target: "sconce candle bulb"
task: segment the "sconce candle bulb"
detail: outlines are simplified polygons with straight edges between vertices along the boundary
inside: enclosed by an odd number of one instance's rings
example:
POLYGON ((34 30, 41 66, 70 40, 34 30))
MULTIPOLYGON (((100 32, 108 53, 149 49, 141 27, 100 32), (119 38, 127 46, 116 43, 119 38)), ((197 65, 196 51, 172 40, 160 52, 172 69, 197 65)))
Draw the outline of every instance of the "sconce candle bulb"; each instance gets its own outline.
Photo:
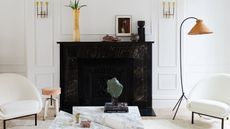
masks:
POLYGON ((163 2, 163 18, 169 18, 174 17, 175 13, 175 3, 176 5, 175 1, 171 2, 173 1, 169 1, 167 2, 163 1, 162 4, 163 2))
POLYGON ((47 1, 43 2, 45 1, 37 1, 35 2, 36 10, 37 13, 36 14, 38 18, 40 15, 40 18, 48 18, 48 10, 49 2, 47 1))

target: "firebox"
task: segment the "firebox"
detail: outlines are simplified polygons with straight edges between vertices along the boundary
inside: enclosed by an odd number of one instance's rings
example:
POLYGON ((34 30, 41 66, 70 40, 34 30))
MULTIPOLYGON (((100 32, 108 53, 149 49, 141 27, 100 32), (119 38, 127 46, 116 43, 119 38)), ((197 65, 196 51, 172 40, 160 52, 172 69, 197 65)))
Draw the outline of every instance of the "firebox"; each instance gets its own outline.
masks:
POLYGON ((107 58, 103 59, 79 59, 79 82, 78 89, 79 95, 78 97, 79 101, 79 105, 89 106, 93 105, 97 106, 104 105, 106 101, 107 102, 111 101, 110 98, 111 98, 106 89, 107 87, 107 83, 106 85, 107 80, 112 79, 110 78, 116 77, 124 87, 121 96, 119 97, 119 101, 126 102, 131 102, 127 104, 132 105, 132 101, 133 103, 133 94, 134 96, 133 89, 133 59, 127 58, 120 58, 116 59, 112 58, 107 58))
POLYGON ((60 102, 60 109, 72 113, 72 106, 103 106, 107 102, 111 102, 111 96, 106 92, 107 84, 107 80, 116 77, 119 81, 124 87, 123 91, 119 99, 120 102, 127 102, 129 106, 138 106, 140 111, 141 115, 150 116, 155 115, 155 114, 152 108, 152 72, 151 74, 152 69, 151 65, 152 55, 152 42, 135 43, 127 42, 120 42, 116 43, 110 42, 59 42, 60 46, 60 84, 62 91, 60 102))

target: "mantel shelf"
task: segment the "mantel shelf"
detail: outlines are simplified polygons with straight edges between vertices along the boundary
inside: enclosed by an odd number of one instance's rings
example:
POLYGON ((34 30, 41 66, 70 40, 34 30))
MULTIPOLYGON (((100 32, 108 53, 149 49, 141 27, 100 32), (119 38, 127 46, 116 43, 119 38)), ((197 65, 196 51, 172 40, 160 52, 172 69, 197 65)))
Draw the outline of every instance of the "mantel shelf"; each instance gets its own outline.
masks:
POLYGON ((73 41, 58 41, 57 44, 77 44, 75 45, 80 44, 90 44, 94 43, 103 44, 137 44, 150 43, 154 43, 154 41, 150 41, 140 42, 134 42, 124 41, 114 42, 110 42, 96 41, 83 41, 79 42, 73 41))

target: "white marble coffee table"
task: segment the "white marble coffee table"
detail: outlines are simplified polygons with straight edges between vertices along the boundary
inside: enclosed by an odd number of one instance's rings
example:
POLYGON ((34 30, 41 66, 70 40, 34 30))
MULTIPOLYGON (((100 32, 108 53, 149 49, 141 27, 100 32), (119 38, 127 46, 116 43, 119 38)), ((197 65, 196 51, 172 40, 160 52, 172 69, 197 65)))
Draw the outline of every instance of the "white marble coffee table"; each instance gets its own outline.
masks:
POLYGON ((129 106, 129 112, 127 113, 104 113, 104 107, 100 106, 91 106, 89 107, 73 107, 73 115, 62 111, 60 112, 52 123, 49 129, 81 129, 80 125, 75 123, 73 119, 76 113, 80 113, 80 120, 83 119, 91 120, 92 121, 91 128, 89 129, 144 129, 144 126, 143 126, 141 117, 137 106, 129 106))

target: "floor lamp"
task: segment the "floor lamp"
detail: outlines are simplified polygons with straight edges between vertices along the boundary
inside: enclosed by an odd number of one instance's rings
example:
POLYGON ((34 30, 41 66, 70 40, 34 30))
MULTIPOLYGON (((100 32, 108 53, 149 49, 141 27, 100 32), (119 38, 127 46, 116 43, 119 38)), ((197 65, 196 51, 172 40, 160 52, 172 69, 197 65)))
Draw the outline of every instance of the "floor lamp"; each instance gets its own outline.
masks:
POLYGON ((175 113, 173 117, 173 121, 175 119, 177 112, 184 97, 187 101, 187 97, 185 95, 183 85, 182 68, 182 44, 181 46, 182 42, 182 28, 185 21, 193 19, 194 20, 196 20, 196 24, 193 27, 188 34, 189 35, 197 35, 208 34, 212 33, 203 23, 203 21, 195 17, 189 17, 185 19, 184 19, 180 25, 180 45, 179 43, 180 47, 179 45, 180 49, 179 47, 180 54, 179 52, 180 56, 180 81, 182 94, 178 101, 177 102, 173 109, 173 111, 176 109, 175 113))

